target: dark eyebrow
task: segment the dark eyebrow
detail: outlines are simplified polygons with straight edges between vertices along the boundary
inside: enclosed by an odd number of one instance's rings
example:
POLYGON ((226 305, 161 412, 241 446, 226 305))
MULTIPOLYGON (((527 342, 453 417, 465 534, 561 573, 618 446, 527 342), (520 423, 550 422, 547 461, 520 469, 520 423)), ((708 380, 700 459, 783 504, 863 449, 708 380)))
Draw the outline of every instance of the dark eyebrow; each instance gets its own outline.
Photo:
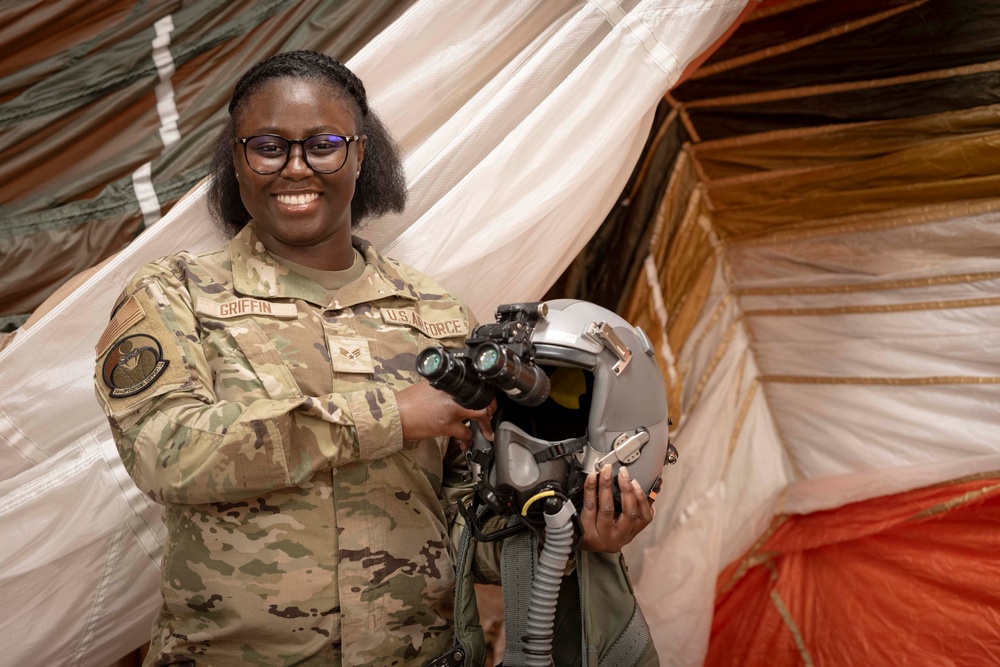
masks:
MULTIPOLYGON (((316 126, 318 127, 309 128, 302 137, 297 137, 302 139, 321 134, 334 134, 342 136, 352 136, 357 132, 345 132, 327 129, 331 126, 316 126)), ((294 137, 289 137, 284 134, 277 128, 268 126, 270 127, 259 128, 255 131, 245 136, 255 136, 265 134, 277 135, 286 138, 296 138, 294 137)))

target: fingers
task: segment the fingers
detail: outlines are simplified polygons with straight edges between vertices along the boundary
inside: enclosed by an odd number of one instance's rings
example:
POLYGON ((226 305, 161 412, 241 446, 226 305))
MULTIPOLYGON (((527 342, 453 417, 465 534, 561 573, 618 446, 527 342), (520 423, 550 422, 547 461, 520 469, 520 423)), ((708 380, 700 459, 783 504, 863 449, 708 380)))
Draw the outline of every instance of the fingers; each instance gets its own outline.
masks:
POLYGON ((492 401, 485 409, 473 410, 460 406, 449 398, 450 404, 453 408, 452 414, 447 417, 447 427, 451 431, 447 434, 459 441, 464 451, 471 445, 474 435, 470 424, 475 422, 484 436, 491 441, 495 438, 492 426, 492 417, 496 410, 496 400, 492 401))
POLYGON ((625 546, 652 521, 653 511, 640 484, 631 478, 626 466, 620 466, 618 477, 621 506, 621 514, 615 515, 611 466, 606 466, 598 473, 589 474, 585 482, 583 492, 583 505, 580 516, 583 532, 580 549, 613 553, 625 546))
POLYGON ((454 407, 454 413, 450 418, 466 424, 473 421, 477 423, 484 436, 491 441, 495 438, 492 426, 492 417, 497 407, 495 399, 487 407, 477 410, 471 410, 453 403, 454 407))
POLYGON ((598 476, 595 472, 588 474, 584 485, 583 496, 583 507, 581 513, 581 523, 585 526, 593 526, 596 519, 597 507, 597 498, 598 476))
POLYGON ((630 478, 627 468, 623 466, 619 472, 619 485, 622 508, 622 512, 618 519, 618 526, 627 545, 636 535, 652 521, 653 515, 652 509, 641 486, 637 481, 630 478))
POLYGON ((622 466, 619 470, 619 487, 622 511, 619 520, 620 523, 632 522, 638 519, 638 509, 632 486, 633 480, 631 480, 628 470, 626 466, 622 466))
POLYGON ((614 528, 615 509, 613 495, 612 465, 606 465, 600 472, 598 495, 598 508, 596 520, 597 533, 602 537, 612 535, 614 528))
MULTIPOLYGON (((466 443, 471 441, 472 433, 468 423, 474 420, 481 422, 486 415, 483 410, 470 410, 457 405, 450 395, 434 388, 427 381, 422 381, 396 392, 396 399, 404 441, 415 441, 443 436, 447 436, 466 443)), ((489 432, 488 437, 492 437, 492 431, 488 426, 483 430, 489 432)), ((485 409, 492 415, 491 406, 485 409)))
POLYGON ((449 424, 449 431, 447 435, 459 442, 464 452, 471 444, 473 437, 473 431, 464 421, 456 421, 449 424))
POLYGON ((611 472, 612 466, 607 465, 597 473, 589 474, 584 484, 583 497, 583 505, 580 516, 580 520, 583 531, 580 547, 585 550, 610 553, 618 550, 623 543, 617 534, 612 487, 613 483, 611 472))
POLYGON ((631 482, 636 500, 640 520, 642 521, 642 528, 652 522, 654 514, 653 508, 648 498, 637 480, 632 480, 631 482))
POLYGON ((481 431, 487 439, 492 441, 494 438, 494 433, 492 427, 492 417, 496 410, 496 401, 494 400, 490 405, 480 411, 476 411, 476 416, 472 418, 478 423, 481 431))

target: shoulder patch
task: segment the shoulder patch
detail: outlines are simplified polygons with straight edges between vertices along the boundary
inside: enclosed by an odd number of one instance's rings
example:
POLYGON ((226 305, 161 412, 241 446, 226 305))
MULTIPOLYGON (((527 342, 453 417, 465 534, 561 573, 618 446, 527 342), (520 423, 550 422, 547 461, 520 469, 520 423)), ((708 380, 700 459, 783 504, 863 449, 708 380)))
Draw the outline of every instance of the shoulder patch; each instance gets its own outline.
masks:
POLYGON ((162 347, 157 339, 145 334, 135 334, 122 338, 112 345, 101 367, 101 375, 113 398, 123 398, 135 395, 151 387, 167 368, 170 362, 163 358, 162 347))
POLYGON ((463 318, 452 318, 435 321, 427 321, 414 310, 408 309, 393 309, 383 308, 379 310, 385 324, 406 325, 416 328, 431 338, 441 338, 466 335, 467 331, 463 318))
POLYGON ((145 314, 137 299, 132 295, 116 306, 113 317, 95 347, 96 356, 101 356, 108 350, 112 342, 120 337, 129 329, 144 318, 145 314))
POLYGON ((298 310, 294 303, 276 303, 264 300, 249 298, 241 298, 224 301, 215 301, 199 297, 196 303, 196 311, 201 314, 205 314, 218 319, 225 319, 247 315, 263 315, 286 319, 297 318, 298 310))

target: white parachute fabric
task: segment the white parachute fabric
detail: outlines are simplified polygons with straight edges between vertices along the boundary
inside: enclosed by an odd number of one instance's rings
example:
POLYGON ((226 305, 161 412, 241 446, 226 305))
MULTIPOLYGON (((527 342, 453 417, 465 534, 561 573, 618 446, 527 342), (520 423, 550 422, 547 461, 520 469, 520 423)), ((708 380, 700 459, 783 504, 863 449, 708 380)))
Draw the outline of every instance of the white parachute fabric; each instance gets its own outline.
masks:
POLYGON ((677 358, 686 378, 682 392, 684 415, 675 438, 681 455, 677 470, 669 470, 653 524, 626 549, 640 601, 661 646, 671 646, 663 664, 692 667, 702 664, 708 644, 718 572, 746 552, 766 530, 774 513, 807 513, 1000 469, 996 425, 1000 419, 1000 367, 993 353, 1000 340, 992 331, 1000 276, 1000 203, 995 200, 966 207, 962 204, 860 217, 825 229, 792 229, 719 247, 714 283, 699 321, 677 358))
POLYGON ((96 402, 93 386, 95 344, 107 322, 109 310, 125 282, 147 260, 187 247, 209 249, 223 240, 205 216, 204 184, 176 204, 169 218, 181 224, 154 224, 129 249, 113 258, 28 330, 18 335, 0 354, 0 480, 0 650, 5 665, 91 665, 102 667, 148 641, 153 616, 159 606, 159 562, 165 535, 159 508, 135 487, 122 465, 107 422, 96 402))
POLYGON ((490 318, 497 302, 539 298, 594 233, 620 194, 645 141, 656 104, 695 58, 722 37, 744 9, 745 2, 562 2, 547 3, 482 4, 477 11, 478 21, 465 30, 451 31, 470 11, 466 5, 418 4, 405 17, 359 53, 355 61, 368 86, 389 91, 383 113, 404 146, 414 196, 403 215, 379 221, 363 233, 395 258, 428 271, 469 303, 481 320, 490 318), (416 23, 424 40, 411 43, 396 32, 416 23), (392 65, 378 55, 382 36, 394 42, 392 65), (483 77, 480 87, 464 85, 453 91, 448 82, 483 77), (444 54, 427 46, 439 41, 451 44, 444 54), (436 96, 442 98, 440 110, 423 109, 436 96), (501 280, 477 280, 478 276, 499 276, 501 280))
MULTIPOLYGON (((431 273, 468 301, 481 319, 489 319, 497 302, 539 298, 586 242, 616 200, 641 149, 656 103, 693 60, 720 38, 744 10, 748 0, 519 2, 458 3, 424 0, 413 7, 349 63, 366 83, 372 103, 402 144, 413 198, 405 215, 373 223, 364 233, 389 254, 431 273)), ((0 532, 0 653, 9 664, 104 665, 145 641, 158 603, 158 565, 163 534, 157 511, 125 475, 92 389, 94 347, 124 281, 146 261, 182 249, 198 250, 218 245, 220 238, 207 218, 204 184, 192 191, 164 217, 0 353, 0 532)), ((656 638, 662 653, 670 653, 661 632, 656 638)))
POLYGON ((995 439, 1000 407, 996 399, 1000 377, 1000 364, 993 352, 1000 341, 992 327, 1000 282, 1000 214, 995 200, 959 212, 960 205, 896 213, 911 224, 896 226, 891 218, 859 224, 827 234, 790 235, 767 244, 746 244, 729 254, 742 290, 769 291, 741 296, 745 316, 756 337, 767 343, 755 347, 773 411, 782 413, 782 431, 800 474, 783 501, 787 512, 806 513, 1000 468, 1000 446, 995 439), (879 406, 877 423, 867 417, 872 406, 879 406))
POLYGON ((781 491, 794 479, 764 392, 737 301, 732 297, 726 273, 721 264, 716 269, 712 289, 701 318, 685 346, 678 351, 678 364, 690 379, 683 384, 683 411, 673 438, 680 453, 679 462, 665 471, 663 486, 654 506, 657 510, 652 523, 624 550, 639 602, 652 631, 663 665, 692 667, 702 664, 707 650, 714 609, 716 582, 719 572, 752 545, 769 524, 781 491))

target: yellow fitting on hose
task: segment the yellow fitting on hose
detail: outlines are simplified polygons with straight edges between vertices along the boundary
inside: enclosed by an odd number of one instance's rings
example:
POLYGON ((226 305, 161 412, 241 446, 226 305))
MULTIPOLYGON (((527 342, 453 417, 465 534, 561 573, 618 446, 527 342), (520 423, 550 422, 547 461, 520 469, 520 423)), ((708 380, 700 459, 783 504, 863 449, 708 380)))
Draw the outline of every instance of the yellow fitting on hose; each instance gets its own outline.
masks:
POLYGON ((534 502, 541 498, 547 497, 555 495, 555 491, 551 489, 546 491, 543 491, 535 495, 528 499, 522 508, 521 515, 526 516, 529 508, 534 502))

